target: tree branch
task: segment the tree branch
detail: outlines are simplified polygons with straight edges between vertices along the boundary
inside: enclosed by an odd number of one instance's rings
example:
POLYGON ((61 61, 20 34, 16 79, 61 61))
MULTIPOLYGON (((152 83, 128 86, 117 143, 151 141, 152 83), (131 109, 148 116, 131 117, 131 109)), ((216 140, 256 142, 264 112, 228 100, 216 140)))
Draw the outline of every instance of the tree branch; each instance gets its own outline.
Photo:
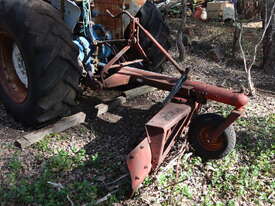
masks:
POLYGON ((251 70, 256 61, 256 60, 258 49, 262 42, 266 34, 268 27, 269 27, 273 17, 275 9, 275 2, 274 2, 271 10, 269 19, 268 20, 264 26, 264 30, 262 34, 254 48, 253 60, 252 61, 250 65, 248 67, 246 56, 242 45, 242 41, 243 27, 241 23, 240 27, 241 27, 239 40, 239 44, 243 58, 245 70, 247 74, 248 81, 248 85, 250 92, 251 96, 252 95, 255 93, 251 75, 251 70))

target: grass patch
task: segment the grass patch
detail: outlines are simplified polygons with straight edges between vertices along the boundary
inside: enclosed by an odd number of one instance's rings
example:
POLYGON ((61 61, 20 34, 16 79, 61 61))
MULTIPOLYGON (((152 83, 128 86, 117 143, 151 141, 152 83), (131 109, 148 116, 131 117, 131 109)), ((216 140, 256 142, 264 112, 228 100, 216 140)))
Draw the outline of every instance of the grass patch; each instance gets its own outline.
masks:
MULTIPOLYGON (((238 143, 236 149, 223 160, 204 162, 201 158, 194 156, 191 152, 184 154, 180 162, 179 177, 176 178, 176 164, 169 168, 163 167, 157 175, 146 178, 140 191, 140 195, 135 198, 133 205, 142 205, 141 195, 145 193, 152 198, 146 204, 152 204, 156 203, 164 206, 177 205, 181 203, 188 205, 217 206, 229 206, 245 204, 250 205, 270 205, 274 204, 273 192, 275 188, 274 175, 274 143, 275 113, 267 116, 257 118, 249 116, 238 120, 235 125, 238 130, 238 143)), ((77 205, 95 205, 96 201, 104 196, 115 188, 108 190, 103 186, 108 175, 112 178, 115 174, 119 174, 122 163, 116 162, 106 168, 104 158, 111 158, 112 154, 103 157, 101 153, 94 153, 88 156, 86 151, 75 147, 55 150, 51 146, 52 137, 48 137, 33 148, 38 150, 37 159, 42 162, 39 175, 31 176, 26 176, 24 172, 26 168, 20 152, 16 152, 10 159, 7 165, 9 171, 6 175, 6 181, 0 184, 0 198, 1 206, 18 205, 44 205, 48 206, 55 205, 70 205, 68 197, 77 205), (54 186, 48 183, 63 184, 60 188, 54 186), (75 174, 76 179, 72 178, 75 174)), ((118 192, 110 195, 102 205, 111 205, 122 201, 126 194, 124 186, 118 192)), ((229 107, 219 113, 226 116, 231 108, 229 107)), ((60 141, 65 140, 61 137, 60 141)))

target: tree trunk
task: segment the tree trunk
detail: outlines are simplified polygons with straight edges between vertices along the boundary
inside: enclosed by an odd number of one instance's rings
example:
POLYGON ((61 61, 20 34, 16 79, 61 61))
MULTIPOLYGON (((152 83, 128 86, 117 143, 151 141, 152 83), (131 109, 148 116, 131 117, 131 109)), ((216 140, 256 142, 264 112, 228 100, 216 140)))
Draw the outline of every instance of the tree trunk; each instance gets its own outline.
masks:
POLYGON ((268 74, 274 74, 275 76, 275 14, 270 14, 272 6, 273 6, 274 0, 266 0, 265 8, 264 11, 265 11, 263 16, 265 20, 265 24, 268 19, 269 19, 270 15, 273 15, 273 20, 272 18, 271 24, 267 31, 266 35, 263 42, 263 65, 264 71, 268 74))
POLYGON ((261 16, 262 7, 264 3, 265 0, 238 0, 237 3, 237 8, 238 14, 240 14, 243 18, 247 19, 258 18, 261 16))
POLYGON ((187 17, 186 12, 186 1, 188 0, 181 0, 181 11, 182 9, 181 16, 181 23, 178 29, 178 33, 176 43, 179 53, 179 60, 182 61, 183 61, 186 55, 186 49, 184 44, 183 41, 184 30, 186 26, 186 21, 187 17))

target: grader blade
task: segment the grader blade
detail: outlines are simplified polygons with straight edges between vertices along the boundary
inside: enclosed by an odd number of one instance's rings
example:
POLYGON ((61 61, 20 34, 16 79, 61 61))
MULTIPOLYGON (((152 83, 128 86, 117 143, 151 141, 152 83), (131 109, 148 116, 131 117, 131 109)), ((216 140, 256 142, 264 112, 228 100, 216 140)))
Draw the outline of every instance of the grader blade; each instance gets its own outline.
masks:
POLYGON ((128 156, 127 161, 128 167, 130 174, 132 182, 132 191, 135 192, 138 188, 145 178, 151 171, 155 171, 160 165, 163 161, 171 149, 175 142, 176 137, 179 137, 186 130, 192 114, 190 106, 185 104, 168 103, 146 124, 145 128, 147 136, 141 143, 132 150, 128 156))
POLYGON ((135 147, 135 149, 130 152, 127 158, 127 162, 128 168, 129 169, 132 182, 132 191, 135 192, 138 188, 139 186, 144 180, 147 177, 151 170, 152 166, 151 162, 152 158, 151 150, 148 137, 147 139, 146 137, 140 144, 135 147))

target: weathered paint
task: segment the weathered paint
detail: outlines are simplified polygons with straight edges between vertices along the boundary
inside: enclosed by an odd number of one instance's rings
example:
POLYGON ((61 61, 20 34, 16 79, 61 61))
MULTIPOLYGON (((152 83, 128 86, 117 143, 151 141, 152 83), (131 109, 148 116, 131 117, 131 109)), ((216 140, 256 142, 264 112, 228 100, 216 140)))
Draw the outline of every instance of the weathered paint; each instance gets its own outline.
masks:
POLYGON ((120 13, 123 9, 129 11, 132 15, 136 15, 141 7, 145 4, 146 0, 103 0, 105 1, 99 0, 95 0, 95 9, 101 13, 96 17, 95 18, 95 22, 99 24, 101 24, 105 26, 107 30, 111 31, 113 35, 113 38, 122 38, 125 30, 129 24, 130 23, 130 19, 126 16, 124 15, 118 18, 113 18, 108 15, 106 11, 107 9, 111 11, 111 13, 116 14, 120 13))

